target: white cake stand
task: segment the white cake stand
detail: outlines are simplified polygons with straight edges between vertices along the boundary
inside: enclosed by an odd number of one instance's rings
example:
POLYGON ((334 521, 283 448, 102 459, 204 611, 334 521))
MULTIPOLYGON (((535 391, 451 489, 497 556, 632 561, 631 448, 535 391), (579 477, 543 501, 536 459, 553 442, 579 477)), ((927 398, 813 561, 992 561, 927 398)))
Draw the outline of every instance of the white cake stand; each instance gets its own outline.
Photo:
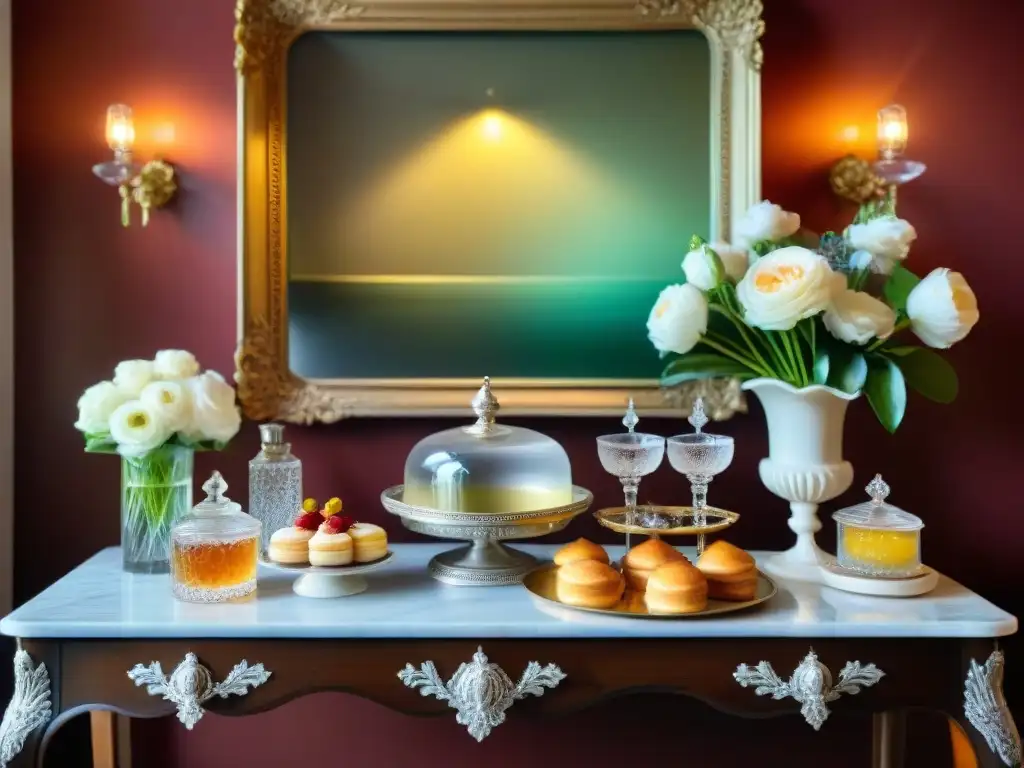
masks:
POLYGON ((298 575, 292 586, 293 591, 300 596, 314 598, 334 598, 351 596, 364 592, 368 587, 367 581, 362 575, 389 562, 393 557, 393 552, 388 552, 384 557, 369 563, 330 567, 282 564, 261 558, 260 563, 268 568, 298 575))

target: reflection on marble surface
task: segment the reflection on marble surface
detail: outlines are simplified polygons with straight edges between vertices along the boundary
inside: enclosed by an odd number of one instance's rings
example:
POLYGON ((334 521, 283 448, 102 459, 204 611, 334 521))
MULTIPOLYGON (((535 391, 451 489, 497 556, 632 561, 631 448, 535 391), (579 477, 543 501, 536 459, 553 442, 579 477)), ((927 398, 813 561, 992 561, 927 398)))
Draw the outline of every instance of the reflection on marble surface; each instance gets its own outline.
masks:
MULTIPOLYGON (((647 621, 538 610, 527 590, 519 587, 472 588, 448 587, 428 577, 426 562, 449 544, 395 544, 395 560, 368 576, 370 587, 364 594, 333 600, 308 600, 291 593, 292 575, 261 568, 257 597, 238 604, 185 605, 172 598, 168 576, 121 573, 119 549, 105 549, 0 622, 0 632, 8 636, 98 638, 126 637, 193 638, 432 638, 691 637, 995 637, 1015 633, 1018 620, 945 576, 931 594, 907 599, 865 597, 810 584, 778 582, 779 592, 769 603, 750 611, 696 621, 647 621)), ((546 562, 558 545, 529 545, 520 547, 546 562)), ((608 547, 613 559, 622 555, 622 547, 608 547)), ((693 549, 682 548, 693 559, 693 549)), ((760 560, 766 553, 752 553, 760 560)))

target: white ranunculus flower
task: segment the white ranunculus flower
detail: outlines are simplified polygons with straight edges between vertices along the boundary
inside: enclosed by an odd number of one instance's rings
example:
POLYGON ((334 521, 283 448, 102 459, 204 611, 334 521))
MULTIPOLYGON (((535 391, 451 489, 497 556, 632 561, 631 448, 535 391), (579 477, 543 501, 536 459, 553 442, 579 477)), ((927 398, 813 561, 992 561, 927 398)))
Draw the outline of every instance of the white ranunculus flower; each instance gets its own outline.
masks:
POLYGON ((200 368, 198 361, 192 353, 182 350, 160 350, 155 354, 154 365, 154 378, 169 380, 178 380, 185 379, 198 375, 200 368))
POLYGON ((110 435, 117 444, 119 454, 128 457, 140 457, 160 446, 169 439, 172 434, 155 409, 138 400, 131 400, 120 405, 110 416, 110 435))
POLYGON ((674 352, 680 354, 688 352, 697 344, 707 331, 708 317, 708 305, 704 294, 692 284, 671 285, 662 290, 650 314, 647 324, 650 339, 655 348, 661 353, 674 352))
POLYGON ((126 394, 132 397, 137 397, 142 390, 154 377, 154 365, 152 361, 144 360, 127 360, 118 364, 115 369, 113 383, 126 394))
MULTIPOLYGON (((718 285, 710 256, 705 252, 704 247, 688 252, 682 263, 682 268, 688 283, 704 291, 709 291, 718 285)), ((726 276, 734 282, 741 280, 749 265, 749 252, 745 249, 735 248, 726 243, 716 242, 706 245, 719 256, 725 270, 726 276)))
POLYGON ((139 397, 140 401, 157 412, 169 431, 174 432, 184 429, 189 425, 191 417, 191 404, 188 390, 180 381, 154 381, 147 385, 141 392, 139 397))
POLYGON ((895 265, 907 257, 911 244, 916 238, 916 232, 913 226, 905 220, 892 217, 879 217, 862 224, 851 225, 847 231, 847 239, 855 249, 867 251, 872 254, 871 271, 886 275, 891 273, 895 265))
POLYGON ((852 344, 863 345, 876 339, 886 339, 893 333, 897 315, 888 305, 867 293, 847 289, 844 281, 833 294, 832 302, 823 315, 823 323, 832 336, 841 341, 852 344))
POLYGON ((110 418, 115 409, 126 401, 130 397, 120 390, 113 382, 104 381, 90 387, 84 392, 78 401, 79 417, 75 424, 75 428, 86 434, 100 434, 109 432, 110 418))
POLYGON ((786 211, 779 206, 767 200, 754 204, 736 224, 737 240, 748 246, 760 241, 778 241, 795 234, 800 228, 800 218, 798 214, 786 211))
POLYGON ((185 439, 195 442, 210 440, 227 443, 238 432, 241 422, 240 412, 235 403, 235 391, 218 372, 209 370, 184 382, 188 389, 191 397, 191 421, 183 431, 185 439))
POLYGON ((929 347, 945 349, 962 340, 979 320, 979 312, 975 295, 961 274, 945 268, 940 268, 932 271, 912 289, 907 299, 906 310, 913 332, 929 347))
POLYGON ((825 259, 813 251, 797 246, 790 246, 773 251, 757 260, 737 286, 737 297, 745 311, 745 320, 748 325, 766 330, 791 330, 801 320, 818 314, 830 305, 835 286, 834 275, 825 259))

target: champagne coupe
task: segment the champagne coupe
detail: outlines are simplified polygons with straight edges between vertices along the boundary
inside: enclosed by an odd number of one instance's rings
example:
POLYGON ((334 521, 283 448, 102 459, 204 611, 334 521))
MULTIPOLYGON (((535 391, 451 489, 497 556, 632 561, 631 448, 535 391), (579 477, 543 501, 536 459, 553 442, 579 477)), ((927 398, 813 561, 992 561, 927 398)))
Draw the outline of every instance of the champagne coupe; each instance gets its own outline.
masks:
MULTIPOLYGON (((667 440, 669 461, 674 470, 686 476, 691 485, 693 526, 700 527, 706 525, 706 501, 708 486, 712 479, 730 466, 734 453, 734 441, 732 437, 704 433, 702 430, 708 419, 705 413, 702 398, 697 398, 688 421, 695 429, 694 433, 674 436, 667 440)), ((703 554, 706 538, 702 532, 697 539, 697 554, 703 554)))
MULTIPOLYGON (((658 435, 634 432, 639 419, 635 411, 633 400, 630 398, 627 410, 622 422, 627 428, 629 432, 605 435, 597 437, 598 455, 604 470, 619 478, 623 488, 625 503, 625 519, 630 526, 635 524, 638 488, 641 479, 656 470, 663 460, 665 449, 665 439, 658 435)), ((630 549, 630 535, 626 533, 626 550, 630 549)))

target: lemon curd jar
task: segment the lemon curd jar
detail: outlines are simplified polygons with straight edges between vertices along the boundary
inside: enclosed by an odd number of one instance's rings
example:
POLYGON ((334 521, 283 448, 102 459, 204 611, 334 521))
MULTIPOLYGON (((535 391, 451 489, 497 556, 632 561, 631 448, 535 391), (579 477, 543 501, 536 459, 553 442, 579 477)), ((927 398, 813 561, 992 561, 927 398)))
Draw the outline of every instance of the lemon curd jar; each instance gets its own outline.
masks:
POLYGON ((240 505, 230 500, 225 494, 228 487, 219 472, 215 472, 203 486, 208 498, 198 504, 174 528, 171 535, 171 582, 174 596, 180 600, 190 602, 212 603, 246 597, 256 591, 261 523, 243 512, 240 505))
POLYGON ((909 578, 921 573, 921 531, 924 525, 920 518, 885 502, 891 490, 880 475, 876 475, 866 489, 872 500, 836 512, 833 517, 837 525, 837 560, 840 567, 864 576, 887 578, 909 578))

